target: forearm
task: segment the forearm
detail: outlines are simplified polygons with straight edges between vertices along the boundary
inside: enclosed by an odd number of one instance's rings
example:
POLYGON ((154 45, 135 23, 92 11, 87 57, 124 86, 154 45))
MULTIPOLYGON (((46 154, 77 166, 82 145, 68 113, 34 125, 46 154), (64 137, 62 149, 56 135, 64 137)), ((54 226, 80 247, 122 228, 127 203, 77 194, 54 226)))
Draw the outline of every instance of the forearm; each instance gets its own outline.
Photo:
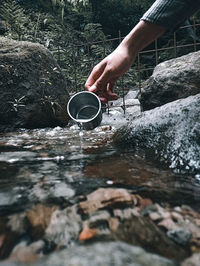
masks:
POLYGON ((130 55, 134 63, 135 58, 139 52, 145 48, 147 46, 153 41, 160 36, 167 30, 163 27, 149 22, 144 21, 140 21, 133 29, 124 39, 120 45, 122 47, 126 47, 126 49, 128 49, 130 55))

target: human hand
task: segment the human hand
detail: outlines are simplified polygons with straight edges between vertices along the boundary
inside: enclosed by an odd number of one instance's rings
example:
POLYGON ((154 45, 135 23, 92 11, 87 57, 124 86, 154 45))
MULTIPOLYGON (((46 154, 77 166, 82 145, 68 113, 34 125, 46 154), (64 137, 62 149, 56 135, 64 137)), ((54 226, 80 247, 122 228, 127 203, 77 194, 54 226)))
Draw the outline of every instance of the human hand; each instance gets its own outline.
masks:
POLYGON ((117 79, 123 75, 130 67, 133 63, 137 55, 140 51, 154 40, 163 34, 166 30, 166 28, 156 24, 141 20, 123 40, 117 48, 109 55, 98 64, 94 67, 91 73, 86 82, 85 86, 86 90, 91 91, 96 93, 103 102, 106 102, 110 100, 115 100, 119 97, 113 92, 113 88, 117 79))
POLYGON ((118 98, 117 94, 113 92, 113 90, 115 83, 129 68, 132 64, 134 60, 134 59, 129 50, 127 46, 123 44, 120 44, 112 53, 105 58, 98 64, 94 67, 92 71, 85 84, 85 88, 89 91, 94 92, 99 96, 100 100, 104 102, 105 103, 112 100, 116 100, 118 98))

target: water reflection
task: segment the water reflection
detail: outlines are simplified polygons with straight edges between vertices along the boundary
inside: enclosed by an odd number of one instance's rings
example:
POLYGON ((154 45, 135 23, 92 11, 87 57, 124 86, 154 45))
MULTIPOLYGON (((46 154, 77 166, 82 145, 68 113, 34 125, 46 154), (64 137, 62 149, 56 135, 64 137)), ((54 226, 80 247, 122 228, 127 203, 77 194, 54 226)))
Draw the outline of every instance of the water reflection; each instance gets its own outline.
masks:
POLYGON ((196 201, 200 201, 200 186, 199 182, 190 176, 186 176, 176 175, 168 170, 164 170, 159 166, 155 167, 152 163, 145 161, 141 156, 134 154, 129 151, 123 152, 121 151, 108 159, 106 158, 102 158, 89 164, 84 168, 84 172, 87 177, 92 177, 107 178, 108 180, 112 180, 114 184, 125 186, 129 188, 135 188, 139 190, 148 197, 153 198, 157 201, 161 201, 166 200, 169 202, 176 204, 180 204, 185 202, 193 204, 196 201))

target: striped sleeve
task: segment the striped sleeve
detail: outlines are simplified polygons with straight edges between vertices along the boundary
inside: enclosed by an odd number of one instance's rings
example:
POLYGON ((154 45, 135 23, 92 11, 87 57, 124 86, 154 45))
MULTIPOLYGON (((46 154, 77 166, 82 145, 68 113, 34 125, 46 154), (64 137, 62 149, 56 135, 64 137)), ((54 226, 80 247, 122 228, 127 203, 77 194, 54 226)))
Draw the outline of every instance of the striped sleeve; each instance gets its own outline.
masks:
POLYGON ((141 20, 147 21, 170 29, 174 29, 175 28, 193 14, 199 9, 200 9, 200 0, 156 0, 152 6, 147 11, 143 16, 141 20))

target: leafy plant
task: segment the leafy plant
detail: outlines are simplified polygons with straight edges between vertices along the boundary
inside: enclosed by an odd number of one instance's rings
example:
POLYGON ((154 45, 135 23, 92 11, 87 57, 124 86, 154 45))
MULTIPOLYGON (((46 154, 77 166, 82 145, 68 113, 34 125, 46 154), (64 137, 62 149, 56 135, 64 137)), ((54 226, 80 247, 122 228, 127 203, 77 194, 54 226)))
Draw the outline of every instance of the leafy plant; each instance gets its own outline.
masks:
POLYGON ((64 21, 64 17, 66 9, 68 9, 69 5, 71 5, 71 11, 72 9, 75 11, 79 10, 79 9, 88 4, 88 1, 86 0, 37 0, 40 5, 46 10, 52 9, 55 13, 58 9, 59 11, 59 12, 62 24, 64 21))
POLYGON ((101 24, 97 23, 96 24, 94 23, 90 23, 86 25, 84 29, 83 36, 89 44, 90 41, 92 43, 97 41, 101 41, 105 40, 105 34, 103 32, 101 24))
POLYGON ((4 0, 0 5, 0 16, 7 22, 12 33, 17 34, 18 38, 18 40, 21 40, 25 29, 25 24, 29 23, 29 19, 25 14, 23 8, 14 0, 4 0))
POLYGON ((42 98, 41 99, 41 103, 44 105, 49 105, 54 116, 56 115, 56 111, 59 107, 59 109, 63 109, 61 105, 59 104, 57 100, 55 100, 52 96, 46 95, 42 98))
POLYGON ((7 103, 10 103, 12 107, 12 109, 14 112, 18 112, 19 108, 20 107, 24 107, 25 105, 24 106, 23 101, 25 97, 26 96, 22 96, 22 97, 18 99, 14 99, 14 101, 10 101, 7 103))

